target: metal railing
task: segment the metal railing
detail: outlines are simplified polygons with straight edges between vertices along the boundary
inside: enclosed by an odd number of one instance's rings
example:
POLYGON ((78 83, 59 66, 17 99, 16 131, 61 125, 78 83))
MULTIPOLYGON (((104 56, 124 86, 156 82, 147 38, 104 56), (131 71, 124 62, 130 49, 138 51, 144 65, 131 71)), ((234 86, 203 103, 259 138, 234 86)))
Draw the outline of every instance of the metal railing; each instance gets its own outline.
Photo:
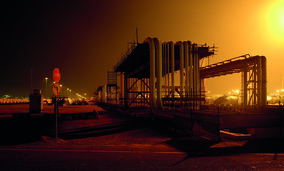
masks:
POLYGON ((250 54, 246 54, 244 55, 232 58, 231 59, 216 63, 206 66, 200 68, 201 70, 210 68, 223 65, 229 63, 236 61, 245 59, 250 57, 250 54))
POLYGON ((121 58, 119 58, 117 63, 113 68, 115 72, 116 70, 119 66, 120 65, 123 63, 128 56, 130 53, 131 55, 131 52, 135 49, 136 45, 137 44, 131 44, 130 48, 129 46, 128 48, 124 54, 122 54, 121 58))

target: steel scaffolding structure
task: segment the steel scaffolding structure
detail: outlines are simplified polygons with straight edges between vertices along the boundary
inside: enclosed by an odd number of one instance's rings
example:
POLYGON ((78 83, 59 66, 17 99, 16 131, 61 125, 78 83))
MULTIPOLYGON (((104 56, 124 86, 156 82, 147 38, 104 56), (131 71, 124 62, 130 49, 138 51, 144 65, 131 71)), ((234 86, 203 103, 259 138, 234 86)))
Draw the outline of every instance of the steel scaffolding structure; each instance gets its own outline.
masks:
POLYGON ((242 86, 241 95, 242 104, 244 108, 252 107, 255 108, 263 108, 266 106, 267 92, 267 87, 266 58, 263 56, 256 56, 245 55, 237 57, 228 60, 217 63, 204 67, 202 67, 200 72, 201 74, 201 79, 236 73, 241 73, 242 77, 241 81, 242 86))
POLYGON ((108 71, 107 74, 107 88, 106 86, 107 90, 106 89, 107 96, 107 103, 113 103, 117 104, 117 73, 113 71, 108 71))
POLYGON ((135 103, 140 102, 143 106, 147 106, 151 108, 152 113, 156 113, 157 111, 172 110, 176 110, 176 106, 181 110, 196 109, 200 109, 201 101, 205 101, 205 97, 202 91, 200 75, 200 59, 215 54, 207 47, 198 45, 189 41, 180 42, 165 42, 161 43, 157 38, 153 38, 147 37, 142 44, 137 44, 135 48, 131 47, 131 51, 127 51, 127 56, 124 55, 123 59, 114 67, 115 72, 121 72, 121 86, 120 99, 126 109, 135 103), (142 99, 145 103, 141 103, 142 99))
MULTIPOLYGON (((156 38, 147 37, 143 43, 138 43, 132 46, 114 68, 114 71, 120 73, 120 104, 126 109, 133 107, 143 107, 147 109, 146 114, 150 108, 153 118, 164 121, 169 125, 182 127, 188 130, 206 134, 220 139, 220 133, 231 135, 229 131, 237 129, 246 132, 249 137, 261 138, 264 137, 284 137, 284 126, 283 108, 266 106, 267 94, 267 80, 266 57, 262 56, 256 56, 244 55, 206 66, 201 66, 201 60, 206 57, 214 55, 214 48, 203 46, 199 46, 195 43, 189 41, 167 42, 161 42, 156 38), (204 104, 205 98, 204 79, 235 73, 241 73, 241 98, 242 108, 237 107, 233 109, 226 108, 221 105, 210 105, 204 104)), ((138 112, 135 109, 133 113, 138 112)))

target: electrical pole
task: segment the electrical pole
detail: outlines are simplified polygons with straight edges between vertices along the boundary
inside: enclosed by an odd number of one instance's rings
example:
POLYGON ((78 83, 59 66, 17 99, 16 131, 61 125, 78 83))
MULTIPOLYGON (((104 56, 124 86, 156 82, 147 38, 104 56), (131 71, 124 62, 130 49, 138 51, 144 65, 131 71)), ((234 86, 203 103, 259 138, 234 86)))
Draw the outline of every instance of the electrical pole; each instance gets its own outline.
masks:
POLYGON ((30 69, 31 74, 31 85, 30 94, 32 94, 33 88, 33 84, 32 83, 33 83, 32 79, 32 75, 33 69, 30 69))

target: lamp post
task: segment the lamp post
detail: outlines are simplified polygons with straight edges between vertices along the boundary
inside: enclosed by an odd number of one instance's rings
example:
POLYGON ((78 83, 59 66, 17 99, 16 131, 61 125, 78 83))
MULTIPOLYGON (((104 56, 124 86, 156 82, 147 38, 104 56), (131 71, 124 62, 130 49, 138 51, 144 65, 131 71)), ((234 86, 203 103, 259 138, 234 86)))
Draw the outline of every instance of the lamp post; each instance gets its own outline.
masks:
POLYGON ((31 83, 30 94, 33 94, 33 87, 32 83, 33 83, 32 79, 32 75, 33 69, 30 69, 31 75, 31 83))
POLYGON ((47 98, 47 83, 48 77, 45 77, 46 83, 46 100, 47 98))
POLYGON ((60 85, 62 92, 61 90, 62 93, 62 97, 64 93, 63 89, 63 85, 61 83, 60 85))

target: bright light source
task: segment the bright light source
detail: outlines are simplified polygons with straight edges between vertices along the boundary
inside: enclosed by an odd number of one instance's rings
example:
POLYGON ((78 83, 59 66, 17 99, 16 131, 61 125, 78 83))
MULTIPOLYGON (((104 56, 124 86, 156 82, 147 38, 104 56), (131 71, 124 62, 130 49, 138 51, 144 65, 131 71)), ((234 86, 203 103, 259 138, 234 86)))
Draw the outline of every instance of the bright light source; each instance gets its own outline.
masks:
POLYGON ((268 24, 270 28, 271 33, 273 34, 276 39, 278 39, 283 40, 284 38, 284 2, 283 0, 279 0, 275 2, 274 3, 273 5, 272 3, 268 11, 268 15, 267 18, 268 24))

